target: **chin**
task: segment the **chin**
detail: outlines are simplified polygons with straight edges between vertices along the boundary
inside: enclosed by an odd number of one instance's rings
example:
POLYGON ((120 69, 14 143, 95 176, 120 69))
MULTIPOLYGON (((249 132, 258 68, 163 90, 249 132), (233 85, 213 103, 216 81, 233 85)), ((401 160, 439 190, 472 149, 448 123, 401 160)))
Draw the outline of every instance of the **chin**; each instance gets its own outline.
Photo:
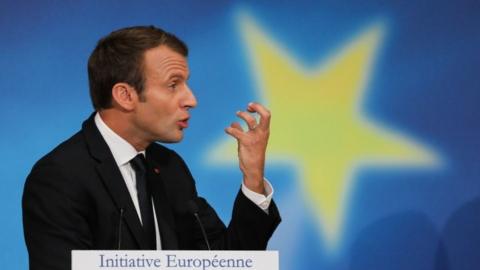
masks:
POLYGON ((182 141, 183 137, 184 137, 182 132, 182 134, 181 135, 168 137, 169 138, 161 138, 157 139, 158 142, 165 143, 177 143, 181 141, 182 141))

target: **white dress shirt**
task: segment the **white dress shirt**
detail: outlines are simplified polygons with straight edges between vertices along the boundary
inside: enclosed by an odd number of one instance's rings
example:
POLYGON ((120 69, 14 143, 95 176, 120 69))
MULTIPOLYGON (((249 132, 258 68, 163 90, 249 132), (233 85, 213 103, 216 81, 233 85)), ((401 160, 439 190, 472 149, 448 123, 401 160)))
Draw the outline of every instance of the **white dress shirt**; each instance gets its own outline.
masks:
MULTIPOLYGON (((145 156, 145 151, 138 152, 133 146, 107 126, 101 118, 99 113, 97 112, 94 119, 97 127, 107 144, 122 175, 140 220, 141 222, 141 215, 136 186, 136 177, 135 172, 129 162, 138 154, 141 153, 145 156)), ((265 178, 265 192, 267 195, 260 194, 250 190, 242 182, 242 191, 246 197, 256 204, 263 210, 267 212, 269 206, 273 195, 273 189, 270 184, 265 178)), ((155 207, 152 200, 156 237, 156 246, 159 251, 161 248, 160 235, 155 211, 155 207)))

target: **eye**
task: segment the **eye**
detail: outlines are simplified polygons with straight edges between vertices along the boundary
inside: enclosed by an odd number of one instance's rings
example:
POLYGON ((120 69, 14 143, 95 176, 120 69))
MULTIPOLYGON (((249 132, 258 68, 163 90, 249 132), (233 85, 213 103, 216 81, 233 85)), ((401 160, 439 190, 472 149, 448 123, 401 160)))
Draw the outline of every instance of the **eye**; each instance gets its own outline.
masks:
POLYGON ((175 90, 177 86, 177 82, 173 82, 169 84, 168 87, 172 89, 173 90, 175 90))

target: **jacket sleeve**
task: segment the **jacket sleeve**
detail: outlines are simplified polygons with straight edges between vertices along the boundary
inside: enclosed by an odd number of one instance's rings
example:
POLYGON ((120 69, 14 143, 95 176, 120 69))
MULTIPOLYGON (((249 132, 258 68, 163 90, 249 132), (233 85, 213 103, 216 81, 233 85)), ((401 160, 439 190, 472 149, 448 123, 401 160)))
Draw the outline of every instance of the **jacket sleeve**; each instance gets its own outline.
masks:
MULTIPOLYGON (((177 154, 177 158, 180 159, 180 163, 189 179, 193 184, 193 192, 198 209, 198 215, 205 229, 211 249, 216 250, 265 250, 269 240, 281 220, 279 212, 273 199, 267 213, 246 197, 240 189, 236 197, 233 207, 231 220, 228 226, 225 226, 214 210, 205 199, 198 197, 195 187, 194 180, 188 168, 181 158, 177 154)), ((186 247, 196 249, 207 249, 205 241, 199 225, 193 218, 189 218, 193 228, 190 233, 193 240, 193 247, 186 247)))
POLYGON ((65 270, 71 268, 71 249, 88 249, 92 247, 92 239, 84 209, 81 204, 73 196, 75 188, 73 181, 69 181, 69 177, 57 166, 40 162, 32 170, 26 181, 22 201, 23 214, 24 234, 29 256, 30 270, 41 270, 45 269, 56 270, 65 270))
MULTIPOLYGON (((227 228, 217 215, 214 210, 205 200, 201 198, 197 200, 199 207, 199 215, 205 229, 212 250, 265 250, 269 240, 281 220, 279 212, 273 200, 270 206, 268 215, 261 209, 246 197, 240 189, 237 195, 233 208, 231 220, 227 228)), ((198 249, 207 249, 200 230, 196 230, 195 237, 198 249)))

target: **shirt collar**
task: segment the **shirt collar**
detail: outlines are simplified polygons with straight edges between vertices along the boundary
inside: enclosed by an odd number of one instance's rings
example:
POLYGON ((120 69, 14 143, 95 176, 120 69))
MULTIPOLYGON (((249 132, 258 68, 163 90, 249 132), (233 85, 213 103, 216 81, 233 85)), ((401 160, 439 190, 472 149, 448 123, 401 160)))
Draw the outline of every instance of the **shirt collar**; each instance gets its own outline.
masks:
POLYGON ((97 112, 94 118, 95 123, 102 136, 106 142, 116 162, 119 167, 124 165, 130 162, 130 160, 140 153, 145 155, 145 151, 138 152, 133 146, 120 136, 116 133, 109 127, 107 125, 101 118, 100 114, 97 112))

